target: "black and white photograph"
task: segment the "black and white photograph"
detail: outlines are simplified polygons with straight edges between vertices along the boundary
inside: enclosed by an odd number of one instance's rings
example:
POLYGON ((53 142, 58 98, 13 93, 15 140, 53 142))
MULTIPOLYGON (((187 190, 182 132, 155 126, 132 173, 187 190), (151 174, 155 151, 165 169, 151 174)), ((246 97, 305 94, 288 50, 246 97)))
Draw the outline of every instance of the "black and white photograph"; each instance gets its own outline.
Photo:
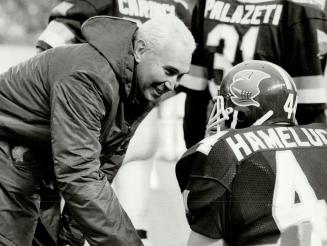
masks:
POLYGON ((327 7, 327 0, 0 0, 0 246, 327 246, 327 7))

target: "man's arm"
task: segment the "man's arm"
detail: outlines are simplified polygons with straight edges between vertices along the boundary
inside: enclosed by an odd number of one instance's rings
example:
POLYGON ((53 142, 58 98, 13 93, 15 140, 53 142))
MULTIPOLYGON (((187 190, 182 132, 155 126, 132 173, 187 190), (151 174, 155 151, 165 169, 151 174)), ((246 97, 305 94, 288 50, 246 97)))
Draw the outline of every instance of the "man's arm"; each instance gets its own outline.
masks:
POLYGON ((87 80, 85 75, 81 74, 74 74, 74 75, 55 85, 51 95, 51 127, 52 147, 55 166, 55 172, 59 188, 63 196, 68 207, 90 245, 125 245, 142 245, 129 218, 121 206, 108 181, 106 176, 100 169, 100 158, 101 146, 99 140, 101 128, 101 121, 105 114, 105 107, 100 93, 96 87, 92 82, 87 80))

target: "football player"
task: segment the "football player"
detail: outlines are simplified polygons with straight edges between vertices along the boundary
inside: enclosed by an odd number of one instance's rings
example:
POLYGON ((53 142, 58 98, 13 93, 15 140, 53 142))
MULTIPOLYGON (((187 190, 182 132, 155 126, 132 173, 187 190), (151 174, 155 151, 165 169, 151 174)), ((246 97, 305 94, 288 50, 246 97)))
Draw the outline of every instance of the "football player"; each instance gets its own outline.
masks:
POLYGON ((327 18, 325 10, 326 0, 199 0, 194 10, 194 22, 191 26, 199 48, 197 53, 201 53, 193 62, 207 68, 208 89, 206 93, 194 89, 187 94, 184 127, 185 138, 188 147, 194 144, 204 137, 206 121, 197 115, 202 115, 211 98, 208 94, 209 90, 214 97, 224 74, 234 65, 250 59, 265 60, 272 62, 282 67, 291 75, 297 86, 299 93, 299 104, 296 118, 300 124, 306 124, 314 122, 326 122, 325 113, 326 99, 326 79, 324 79, 326 62, 327 44, 327 18))
MULTIPOLYGON (((49 24, 39 37, 36 47, 39 51, 43 51, 53 47, 83 42, 84 40, 80 29, 83 22, 90 17, 97 15, 108 15, 128 19, 138 23, 142 23, 150 18, 160 15, 177 15, 188 26, 190 26, 191 17, 189 7, 192 0, 135 0, 131 1, 123 0, 64 0, 52 9, 49 20, 49 24)), ((117 193, 123 206, 129 215, 144 244, 148 244, 147 235, 148 226, 146 218, 148 206, 148 200, 150 180, 150 176, 153 166, 154 156, 159 148, 158 144, 159 132, 157 128, 157 124, 153 124, 159 116, 157 106, 147 117, 137 131, 124 160, 124 165, 115 179, 114 186, 117 193), (147 134, 148 138, 144 137, 147 134)), ((62 216, 63 220, 60 232, 60 240, 59 244, 80 245, 84 245, 84 236, 76 226, 76 223, 72 220, 68 209, 65 208, 62 216)), ((40 224, 38 225, 36 244, 50 246, 49 239, 45 238, 46 230, 52 234, 56 234, 56 230, 49 219, 45 218, 44 224, 46 224, 45 228, 40 224)), ((173 128, 168 131, 173 133, 173 128)), ((111 181, 115 177, 111 177, 111 181)))
POLYGON ((36 47, 41 50, 45 50, 54 47, 75 43, 83 42, 84 39, 81 33, 81 26, 84 21, 89 18, 98 15, 108 15, 131 20, 138 23, 142 23, 147 20, 155 16, 166 15, 176 15, 183 20, 185 24, 190 25, 190 13, 188 9, 188 2, 192 0, 135 0, 131 1, 123 0, 63 0, 58 5, 53 8, 49 19, 49 23, 38 39, 36 47))
POLYGON ((302 126, 297 124, 295 119, 298 91, 292 78, 284 69, 272 63, 264 61, 253 60, 238 64, 229 71, 221 83, 220 90, 207 129, 209 136, 188 150, 178 162, 176 168, 176 174, 183 195, 187 218, 192 230, 187 246, 202 245, 256 245, 293 245, 322 246, 327 244, 327 183, 325 178, 327 174, 327 124, 317 123, 302 126), (301 239, 306 240, 304 244, 299 244, 301 239))

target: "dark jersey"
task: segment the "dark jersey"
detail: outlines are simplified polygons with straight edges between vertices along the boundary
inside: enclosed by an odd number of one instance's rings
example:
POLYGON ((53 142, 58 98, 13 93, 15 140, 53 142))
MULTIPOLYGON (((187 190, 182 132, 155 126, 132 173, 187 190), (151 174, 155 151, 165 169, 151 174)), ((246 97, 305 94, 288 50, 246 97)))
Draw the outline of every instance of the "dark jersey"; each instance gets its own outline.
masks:
POLYGON ((132 20, 140 24, 151 18, 166 15, 176 15, 188 26, 190 26, 191 17, 188 3, 188 0, 106 0, 65 0, 67 1, 62 1, 56 6, 53 9, 50 16, 50 22, 48 26, 39 38, 37 46, 47 48, 43 45, 54 47, 70 43, 74 43, 83 41, 80 29, 82 24, 86 19, 98 15, 108 15, 132 20))
POLYGON ((299 103, 326 103, 326 86, 324 78, 327 48, 327 18, 324 9, 326 0, 223 0, 200 0, 194 11, 194 17, 192 28, 200 49, 204 49, 204 55, 200 56, 193 63, 208 66, 209 79, 214 79, 218 85, 223 76, 232 66, 249 59, 267 60, 281 66, 293 77, 299 91, 299 103))
MULTIPOLYGON (((279 239, 280 233, 301 222, 309 222, 313 229, 310 233, 315 242, 319 242, 323 237, 327 238, 327 183, 326 179, 327 171, 327 125, 317 124, 303 126, 260 126, 236 130, 225 131, 205 139, 187 151, 177 164, 176 169, 177 178, 183 194, 189 223, 193 231, 197 232, 211 238, 224 239, 228 245, 248 245, 270 243, 276 243, 279 239)), ((320 245, 314 243, 310 245, 320 245)))

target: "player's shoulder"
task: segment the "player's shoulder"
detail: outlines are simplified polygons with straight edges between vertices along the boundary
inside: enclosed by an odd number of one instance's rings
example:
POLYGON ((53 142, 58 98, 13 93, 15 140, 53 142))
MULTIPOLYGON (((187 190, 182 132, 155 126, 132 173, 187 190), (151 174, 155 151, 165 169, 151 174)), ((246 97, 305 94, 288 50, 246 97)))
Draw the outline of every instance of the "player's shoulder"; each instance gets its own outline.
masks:
POLYGON ((216 134, 206 138, 201 141, 186 151, 179 161, 177 162, 176 169, 176 175, 182 191, 189 179, 193 177, 202 178, 210 178, 219 182, 220 176, 222 176, 229 168, 233 166, 230 161, 226 161, 229 157, 233 157, 229 153, 230 150, 224 148, 225 143, 224 142, 225 136, 231 134, 229 133, 235 130, 231 130, 222 131, 216 134), (217 151, 218 148, 224 151, 217 151))
POLYGON ((266 151, 272 151, 314 148, 327 148, 327 128, 326 124, 315 123, 310 125, 300 126, 280 125, 276 124, 272 125, 257 126, 241 129, 234 130, 230 129, 204 139, 187 151, 178 162, 176 166, 176 173, 177 177, 182 177, 185 181, 192 177, 202 177, 211 178, 218 182, 223 183, 227 186, 235 173, 236 167, 244 161, 259 152, 266 151))
POLYGON ((243 134, 247 132, 251 132, 253 130, 250 128, 246 128, 242 129, 227 129, 219 132, 213 135, 207 137, 202 140, 187 150, 182 156, 178 162, 178 164, 185 162, 190 163, 190 159, 194 160, 201 156, 205 157, 206 159, 211 158, 222 158, 227 155, 227 157, 232 153, 228 153, 233 150, 228 148, 228 141, 236 135, 243 134), (214 157, 211 156, 218 154, 216 152, 222 152, 214 157))
POLYGON ((194 155, 198 153, 202 153, 204 155, 208 155, 212 148, 227 134, 232 130, 223 130, 225 131, 220 131, 219 133, 209 136, 205 138, 187 150, 183 155, 181 159, 187 158, 192 155, 194 155))
POLYGON ((284 7, 286 11, 285 12, 287 16, 289 26, 300 23, 308 19, 315 19, 317 18, 321 20, 326 20, 327 16, 326 12, 325 11, 326 0, 284 0, 284 7))

